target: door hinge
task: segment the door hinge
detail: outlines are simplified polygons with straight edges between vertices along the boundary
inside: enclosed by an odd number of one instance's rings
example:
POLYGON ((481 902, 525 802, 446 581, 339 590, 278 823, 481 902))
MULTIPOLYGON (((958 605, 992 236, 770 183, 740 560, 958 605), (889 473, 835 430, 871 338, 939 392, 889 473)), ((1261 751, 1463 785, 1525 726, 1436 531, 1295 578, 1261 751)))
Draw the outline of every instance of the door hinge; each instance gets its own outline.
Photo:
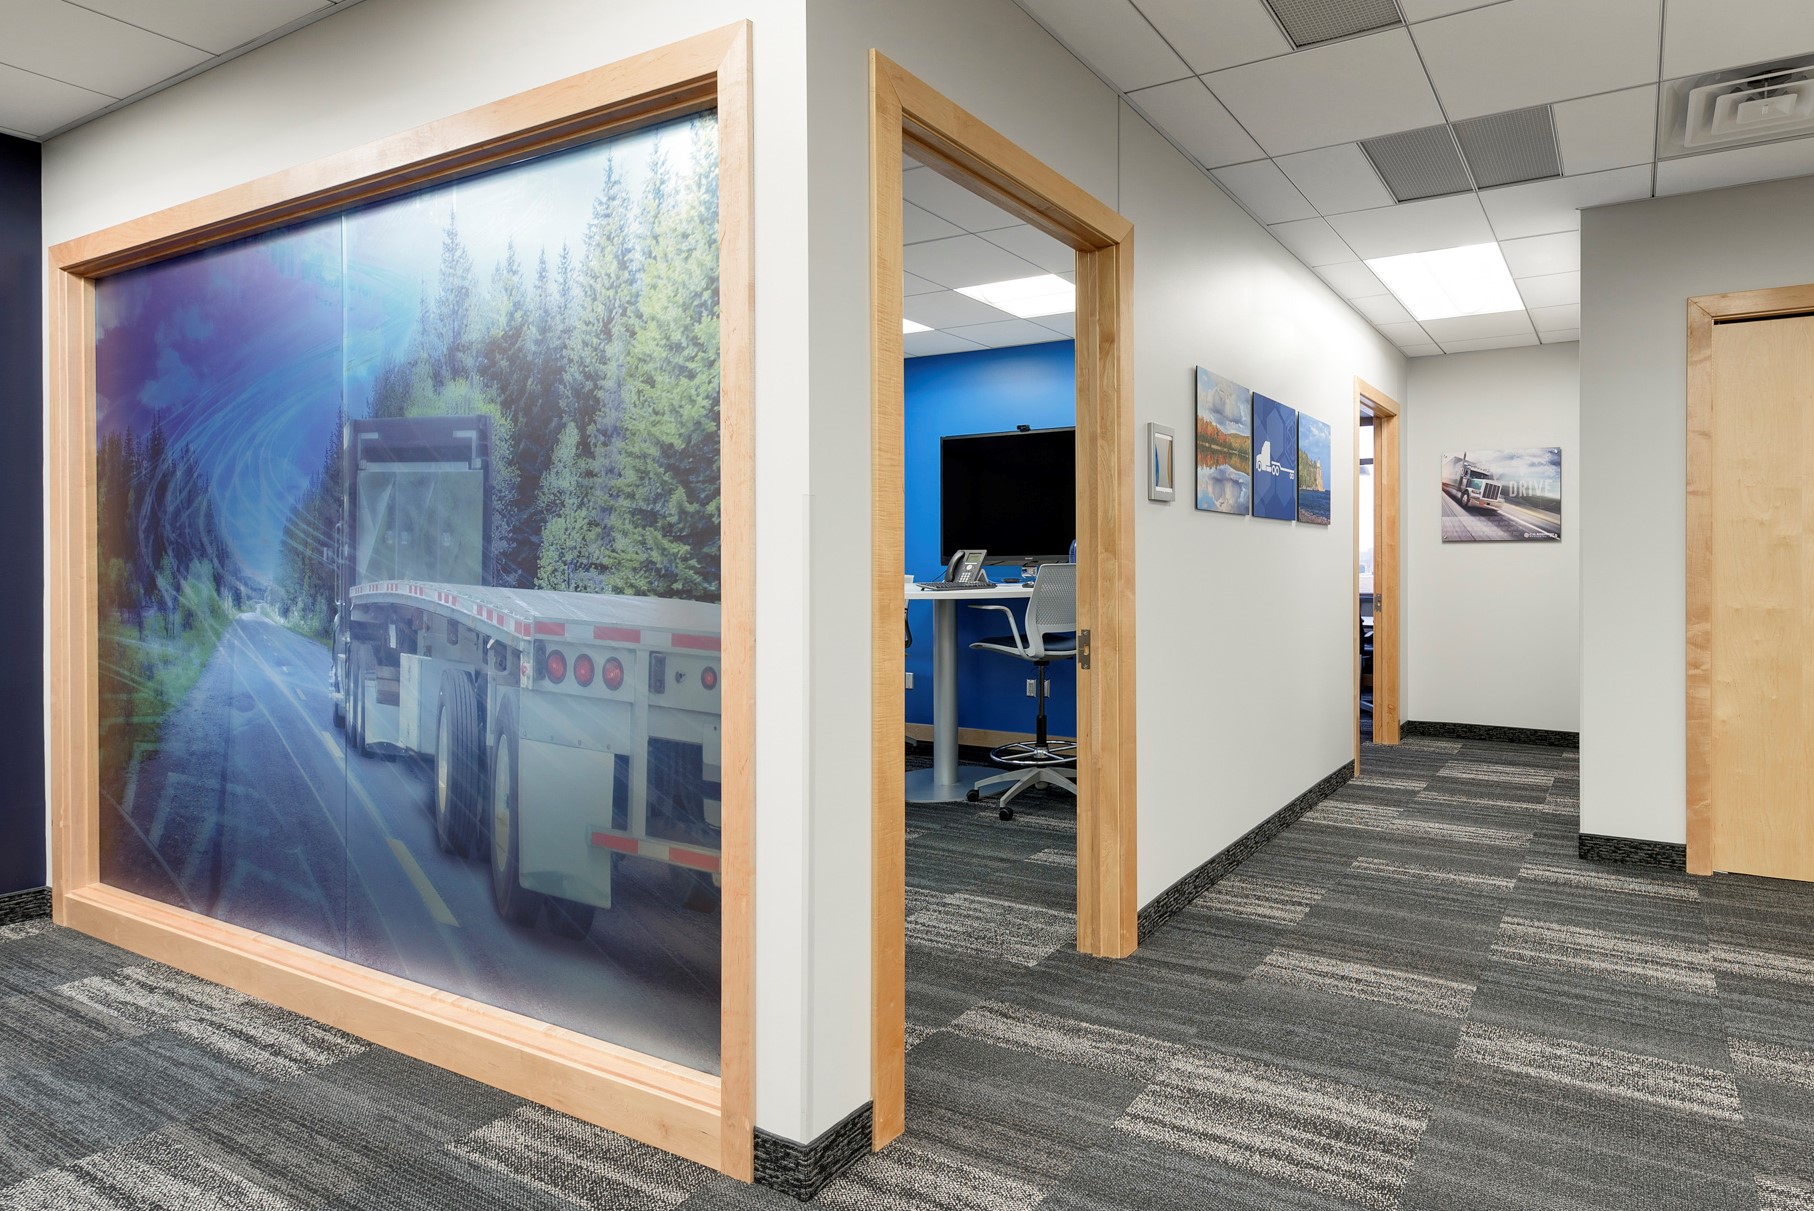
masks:
POLYGON ((1090 669, 1090 632, 1087 628, 1078 632, 1077 655, 1077 662, 1079 669, 1090 669))

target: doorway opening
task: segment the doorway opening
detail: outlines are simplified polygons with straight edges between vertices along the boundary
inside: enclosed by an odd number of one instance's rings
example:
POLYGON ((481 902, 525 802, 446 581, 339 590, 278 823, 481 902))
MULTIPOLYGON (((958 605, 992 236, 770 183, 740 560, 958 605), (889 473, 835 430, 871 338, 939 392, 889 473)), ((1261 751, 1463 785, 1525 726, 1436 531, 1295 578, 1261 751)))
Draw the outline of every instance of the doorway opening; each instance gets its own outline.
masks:
MULTIPOLYGON (((905 335, 906 307, 905 224, 925 220, 903 201, 905 173, 925 172, 983 198, 1029 229, 1026 254, 1046 255, 1032 237, 1056 241, 1073 254, 1074 317, 1074 562, 1042 547, 1013 552, 1042 566, 1025 603, 1035 607, 1042 584, 1071 583, 1076 752, 1075 942, 1080 953, 1112 957, 1130 954, 1136 945, 1133 506, 1135 470, 1131 336, 1132 224, 879 53, 871 52, 870 101, 872 384, 872 1087, 875 1148, 900 1135, 905 1126, 907 777, 901 746, 906 730, 906 669, 899 637, 907 605, 906 574, 928 574, 908 563, 906 544, 905 335)), ((934 780, 962 786, 960 755, 949 749, 934 780)), ((987 575, 986 563, 959 561, 947 577, 987 575)), ((947 671, 953 645, 939 644, 932 675, 947 671)), ((1010 426, 1008 440, 1027 440, 1036 426, 1031 420, 1010 426)), ((998 323, 1038 323, 1041 317, 1005 315, 998 323)), ((934 606, 955 615, 957 600, 934 606)), ((1048 785, 1031 794, 1069 793, 1048 785)), ((959 800, 972 814, 985 807, 959 800)), ((945 740, 954 721, 946 711, 945 740)))
POLYGON ((1355 446, 1357 461, 1355 480, 1355 763, 1358 771, 1362 743, 1397 744, 1400 738, 1399 657, 1401 638, 1398 602, 1400 537, 1399 406, 1391 397, 1357 378, 1355 382, 1355 446))

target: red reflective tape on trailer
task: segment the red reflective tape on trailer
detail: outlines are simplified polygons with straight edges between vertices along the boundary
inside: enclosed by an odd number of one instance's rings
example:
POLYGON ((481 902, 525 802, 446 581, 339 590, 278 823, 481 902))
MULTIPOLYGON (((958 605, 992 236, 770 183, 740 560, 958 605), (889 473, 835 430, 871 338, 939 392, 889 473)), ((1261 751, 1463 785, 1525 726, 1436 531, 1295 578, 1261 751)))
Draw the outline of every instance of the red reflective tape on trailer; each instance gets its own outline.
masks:
POLYGON ((538 635, 544 635, 556 637, 566 637, 566 628, 564 623, 543 621, 535 621, 533 625, 533 634, 538 635))
POLYGON ((593 640, 598 641, 612 641, 636 644, 642 642, 642 633, 640 629, 605 626, 593 626, 593 640))
POLYGON ((674 635, 672 641, 672 647, 700 650, 717 651, 721 649, 721 639, 717 636, 674 635))
POLYGON ((637 851, 637 843, 634 839, 603 832, 592 832, 590 839, 592 846, 610 849, 634 855, 637 851))
POLYGON ((720 859, 715 855, 671 846, 669 853, 669 861, 674 864, 714 873, 719 869, 720 859))
POLYGON ((514 625, 514 631, 519 636, 526 637, 531 634, 531 629, 528 623, 518 621, 514 625))

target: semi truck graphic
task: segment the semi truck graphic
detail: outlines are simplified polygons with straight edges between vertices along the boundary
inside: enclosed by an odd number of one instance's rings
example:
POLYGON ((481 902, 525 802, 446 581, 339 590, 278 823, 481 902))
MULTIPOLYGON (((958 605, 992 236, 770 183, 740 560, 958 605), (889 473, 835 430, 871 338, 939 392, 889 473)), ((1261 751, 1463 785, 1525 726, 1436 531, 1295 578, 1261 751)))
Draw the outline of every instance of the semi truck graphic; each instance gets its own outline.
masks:
POLYGON ((432 762, 434 831, 442 850, 488 861, 496 910, 509 923, 584 937, 597 910, 611 907, 613 866, 628 859, 666 864, 697 902, 721 885, 721 710, 720 609, 716 604, 629 596, 501 587, 492 584, 490 419, 471 417, 354 419, 345 425, 345 495, 337 588, 331 685, 336 723, 346 728, 349 752, 360 756, 403 755, 432 762))
POLYGON ((1468 460, 1465 455, 1444 457, 1443 491, 1465 509, 1496 511, 1500 509, 1503 498, 1503 486, 1494 479, 1492 471, 1488 467, 1468 460))

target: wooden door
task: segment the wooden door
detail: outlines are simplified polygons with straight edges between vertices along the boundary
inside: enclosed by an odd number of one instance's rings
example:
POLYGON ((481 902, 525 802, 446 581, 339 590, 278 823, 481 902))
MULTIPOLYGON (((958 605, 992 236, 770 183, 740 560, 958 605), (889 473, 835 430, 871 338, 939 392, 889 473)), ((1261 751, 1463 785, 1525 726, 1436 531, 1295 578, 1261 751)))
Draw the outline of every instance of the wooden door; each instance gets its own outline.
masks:
POLYGON ((1718 323, 1713 332, 1710 494, 1710 756, 1712 869, 1814 881, 1814 786, 1808 778, 1808 762, 1814 755, 1814 474, 1814 315, 1718 323))

